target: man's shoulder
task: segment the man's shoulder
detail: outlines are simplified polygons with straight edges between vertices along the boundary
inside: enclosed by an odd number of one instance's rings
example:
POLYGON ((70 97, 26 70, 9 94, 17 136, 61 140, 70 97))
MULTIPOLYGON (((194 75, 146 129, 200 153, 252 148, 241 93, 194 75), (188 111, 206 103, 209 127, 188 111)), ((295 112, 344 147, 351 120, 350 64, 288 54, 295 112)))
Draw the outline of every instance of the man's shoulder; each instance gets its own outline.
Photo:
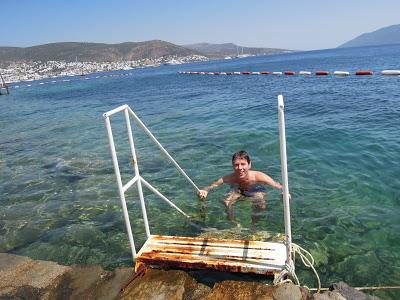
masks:
POLYGON ((264 178, 262 177, 266 176, 266 174, 260 171, 257 171, 251 170, 252 173, 251 173, 256 179, 259 178, 264 178))
POLYGON ((255 175, 263 175, 264 173, 260 171, 253 170, 249 170, 249 173, 255 175))

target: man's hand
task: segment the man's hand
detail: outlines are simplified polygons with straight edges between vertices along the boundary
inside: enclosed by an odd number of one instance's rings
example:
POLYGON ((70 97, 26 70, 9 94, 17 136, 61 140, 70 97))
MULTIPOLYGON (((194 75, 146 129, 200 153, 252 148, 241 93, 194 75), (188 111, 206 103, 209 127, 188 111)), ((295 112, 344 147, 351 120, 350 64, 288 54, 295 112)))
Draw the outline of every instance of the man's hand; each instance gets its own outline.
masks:
POLYGON ((197 194, 200 200, 205 200, 208 194, 209 193, 205 190, 200 190, 197 194))

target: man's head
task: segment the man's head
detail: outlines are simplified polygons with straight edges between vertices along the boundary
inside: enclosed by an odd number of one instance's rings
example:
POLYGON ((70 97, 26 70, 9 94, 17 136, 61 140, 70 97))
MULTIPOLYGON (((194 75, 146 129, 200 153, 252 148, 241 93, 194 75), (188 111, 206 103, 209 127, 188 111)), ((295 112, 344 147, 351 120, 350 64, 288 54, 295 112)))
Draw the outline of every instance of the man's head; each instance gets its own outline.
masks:
POLYGON ((248 172, 251 167, 251 161, 249 156, 247 152, 242 150, 243 151, 236 152, 232 157, 232 165, 234 169, 235 172, 239 178, 246 178, 248 174, 248 172))

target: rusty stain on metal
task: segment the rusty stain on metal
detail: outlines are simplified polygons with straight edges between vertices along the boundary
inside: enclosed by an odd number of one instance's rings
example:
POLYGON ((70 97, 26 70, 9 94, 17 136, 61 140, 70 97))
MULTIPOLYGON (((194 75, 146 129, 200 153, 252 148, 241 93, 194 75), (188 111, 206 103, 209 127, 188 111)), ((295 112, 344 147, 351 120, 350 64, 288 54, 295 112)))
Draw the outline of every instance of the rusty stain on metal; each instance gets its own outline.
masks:
POLYGON ((162 236, 151 236, 139 252, 136 261, 136 270, 142 266, 157 266, 163 268, 206 269, 210 269, 227 272, 233 272, 252 273, 270 275, 281 272, 285 265, 286 251, 284 243, 276 243, 241 240, 228 240, 205 238, 182 237, 162 236))

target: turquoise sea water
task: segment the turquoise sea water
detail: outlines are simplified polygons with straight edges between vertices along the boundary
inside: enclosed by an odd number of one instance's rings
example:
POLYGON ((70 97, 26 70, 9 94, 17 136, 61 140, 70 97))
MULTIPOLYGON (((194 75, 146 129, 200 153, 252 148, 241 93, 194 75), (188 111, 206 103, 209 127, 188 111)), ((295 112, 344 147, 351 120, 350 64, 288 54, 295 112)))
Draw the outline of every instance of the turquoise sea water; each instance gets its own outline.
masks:
MULTIPOLYGON (((248 150, 253 160, 253 169, 261 170, 281 182, 277 114, 277 94, 283 94, 285 101, 286 125, 293 240, 313 253, 323 286, 341 279, 354 286, 395 285, 400 283, 400 167, 400 77, 384 77, 377 73, 384 69, 399 69, 400 45, 392 46, 329 50, 209 62, 90 75, 83 77, 14 84, 10 96, 1 97, 0 132, 0 251, 26 255, 36 259, 53 260, 64 264, 81 263, 99 263, 105 267, 126 266, 132 263, 121 211, 102 113, 125 103, 131 107, 200 188, 231 171, 230 158, 233 152, 243 149, 248 150), (353 73, 360 69, 371 69, 377 72, 374 76, 327 77, 275 76, 207 76, 178 74, 177 71, 256 71, 345 70, 353 73)), ((268 188, 267 210, 254 217, 250 201, 240 201, 234 207, 239 228, 227 219, 221 202, 228 187, 213 191, 202 208, 192 188, 164 158, 139 129, 134 126, 134 132, 139 164, 143 177, 193 217, 196 227, 189 224, 174 210, 145 189, 145 195, 152 234, 189 235, 216 233, 241 237, 271 237, 283 231, 283 207, 277 191, 268 188)), ((112 119, 123 178, 125 182, 133 175, 122 114, 112 119)), ((146 240, 136 190, 128 192, 128 203, 136 244, 140 246, 146 240)), ((298 265, 298 275, 303 283, 314 286, 313 275, 298 265)), ((395 294, 385 293, 386 298, 395 294)))

